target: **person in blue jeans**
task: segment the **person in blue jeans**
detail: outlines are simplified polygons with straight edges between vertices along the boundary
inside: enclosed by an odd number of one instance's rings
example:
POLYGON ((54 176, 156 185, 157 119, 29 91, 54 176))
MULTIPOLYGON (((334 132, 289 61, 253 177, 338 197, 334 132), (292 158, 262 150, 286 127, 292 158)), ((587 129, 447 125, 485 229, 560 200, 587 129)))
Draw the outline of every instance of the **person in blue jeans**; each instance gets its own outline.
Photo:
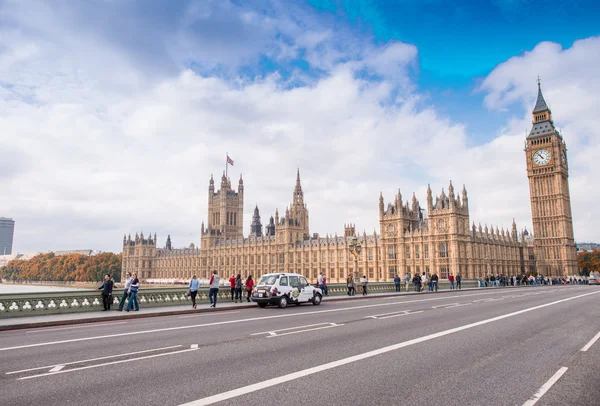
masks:
POLYGON ((137 298, 137 294, 139 289, 140 283, 140 282, 137 276, 137 273, 133 273, 133 279, 129 288, 129 292, 131 295, 125 312, 129 312, 132 307, 134 307, 134 311, 139 311, 139 304, 137 298))

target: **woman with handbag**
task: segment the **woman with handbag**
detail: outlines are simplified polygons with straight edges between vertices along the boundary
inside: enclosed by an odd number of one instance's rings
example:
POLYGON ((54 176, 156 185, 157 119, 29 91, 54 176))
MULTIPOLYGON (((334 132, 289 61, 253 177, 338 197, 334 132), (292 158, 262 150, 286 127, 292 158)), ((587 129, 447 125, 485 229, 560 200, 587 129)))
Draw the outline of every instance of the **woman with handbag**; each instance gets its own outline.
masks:
POLYGON ((354 296, 355 294, 355 285, 354 280, 352 275, 348 275, 347 280, 348 295, 350 296, 354 296))
POLYGON ((251 302, 251 300, 250 299, 254 284, 254 280, 253 280, 251 275, 249 275, 245 283, 245 289, 247 293, 247 302, 251 302))
POLYGON ((239 298, 240 304, 242 301, 242 290, 243 282, 241 276, 241 274, 238 274, 235 280, 235 303, 237 303, 239 298))
POLYGON ((193 275, 189 285, 188 296, 190 296, 192 301, 192 305, 193 309, 196 309, 197 305, 196 304, 196 298, 200 284, 199 280, 198 280, 196 275, 193 275))

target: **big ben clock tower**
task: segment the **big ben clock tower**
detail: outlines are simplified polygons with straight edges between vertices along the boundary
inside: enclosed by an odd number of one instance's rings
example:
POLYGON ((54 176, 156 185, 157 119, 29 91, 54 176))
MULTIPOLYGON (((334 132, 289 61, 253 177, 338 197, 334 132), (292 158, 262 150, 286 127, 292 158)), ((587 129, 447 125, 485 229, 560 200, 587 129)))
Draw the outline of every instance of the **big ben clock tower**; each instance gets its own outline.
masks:
POLYGON ((568 165, 566 144, 561 135, 556 129, 552 120, 551 111, 547 105, 542 94, 540 82, 538 78, 538 93, 536 103, 532 113, 533 119, 533 126, 526 139, 525 151, 529 184, 535 248, 535 258, 538 272, 545 276, 554 276, 577 275, 577 257, 574 239, 568 178, 568 165))

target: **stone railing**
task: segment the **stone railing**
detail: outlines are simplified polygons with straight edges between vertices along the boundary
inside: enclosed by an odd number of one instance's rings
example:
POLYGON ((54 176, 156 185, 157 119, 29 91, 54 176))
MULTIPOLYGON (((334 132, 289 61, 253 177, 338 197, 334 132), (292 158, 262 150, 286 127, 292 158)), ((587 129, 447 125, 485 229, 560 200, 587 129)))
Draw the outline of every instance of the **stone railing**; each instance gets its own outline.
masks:
MULTIPOLYGON (((103 309, 102 296, 98 290, 79 290, 73 291, 38 293, 0 294, 0 318, 27 316, 38 316, 48 314, 74 313, 94 311, 103 309)), ((171 287, 167 288, 141 289, 138 294, 138 302, 142 308, 192 304, 190 298, 186 296, 187 287, 171 287)), ((391 293, 395 291, 395 284, 387 282, 373 282, 368 285, 368 293, 391 293)), ((328 284, 329 295, 345 295, 347 291, 347 284, 328 284)), ((196 299, 198 303, 208 303, 208 288, 200 288, 196 299)), ((217 300, 230 300, 230 289, 220 288, 217 300)), ((118 306, 123 290, 116 288, 113 293, 113 308, 118 306)), ((477 281, 463 281, 463 288, 472 288, 477 287, 477 281)), ((441 280, 439 290, 449 290, 449 283, 441 280)), ((414 286, 410 283, 408 291, 414 291, 414 286)), ((356 292, 360 292, 361 287, 357 283, 356 292)), ((406 292, 406 286, 401 284, 402 291, 406 292)), ((242 292, 245 298, 246 293, 242 292)))

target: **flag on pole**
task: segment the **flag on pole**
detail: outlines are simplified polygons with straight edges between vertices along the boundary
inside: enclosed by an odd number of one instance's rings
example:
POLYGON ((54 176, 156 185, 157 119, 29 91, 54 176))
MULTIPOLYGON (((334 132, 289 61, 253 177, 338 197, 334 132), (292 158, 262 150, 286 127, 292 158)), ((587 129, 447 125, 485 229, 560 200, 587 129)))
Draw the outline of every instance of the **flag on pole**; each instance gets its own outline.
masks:
POLYGON ((227 154, 227 164, 231 164, 229 165, 234 166, 234 162, 227 154))

